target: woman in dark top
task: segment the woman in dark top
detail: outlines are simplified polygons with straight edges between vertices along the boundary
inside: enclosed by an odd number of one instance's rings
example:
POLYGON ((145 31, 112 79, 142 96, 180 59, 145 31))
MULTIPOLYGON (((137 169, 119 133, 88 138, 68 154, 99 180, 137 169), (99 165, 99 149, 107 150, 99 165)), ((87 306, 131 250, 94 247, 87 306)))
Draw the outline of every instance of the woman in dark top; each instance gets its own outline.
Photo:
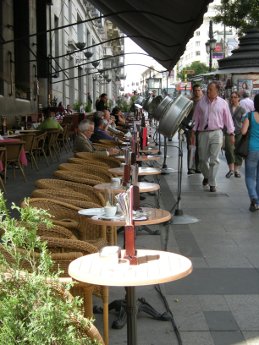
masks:
POLYGON ((231 144, 230 135, 226 133, 225 136, 225 154, 229 168, 228 174, 227 172, 226 178, 230 178, 232 176, 239 178, 241 177, 239 169, 242 164, 242 157, 235 154, 235 147, 239 142, 242 136, 241 132, 242 124, 242 119, 246 112, 244 108, 239 105, 240 97, 239 93, 235 91, 231 93, 229 108, 233 119, 235 130, 235 144, 231 144))
POLYGON ((254 98, 254 105, 255 111, 251 112, 249 116, 248 112, 245 117, 241 131, 244 136, 247 132, 249 127, 249 140, 248 155, 245 161, 245 179, 249 197, 251 202, 249 209, 252 213, 259 210, 259 93, 254 98))

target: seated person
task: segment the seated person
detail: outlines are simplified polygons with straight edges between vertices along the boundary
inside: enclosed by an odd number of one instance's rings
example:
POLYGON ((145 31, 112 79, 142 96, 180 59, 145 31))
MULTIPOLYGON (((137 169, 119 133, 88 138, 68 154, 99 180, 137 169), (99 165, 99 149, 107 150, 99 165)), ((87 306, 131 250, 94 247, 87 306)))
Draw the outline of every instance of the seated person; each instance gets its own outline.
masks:
POLYGON ((108 126, 108 122, 106 119, 99 117, 95 117, 94 121, 95 125, 94 133, 92 135, 90 139, 93 142, 97 142, 102 139, 113 141, 115 141, 115 138, 108 134, 107 130, 108 126))
POLYGON ((78 126, 78 134, 75 139, 74 142, 74 146, 73 151, 76 152, 91 152, 98 153, 105 156, 118 154, 119 150, 114 148, 111 148, 107 150, 103 150, 97 151, 93 146, 91 140, 90 142, 90 138, 94 132, 94 122, 86 119, 80 122, 78 126))
POLYGON ((67 107, 66 111, 67 113, 68 114, 72 114, 73 112, 71 105, 68 104, 67 107))
POLYGON ((124 126, 126 122, 126 121, 122 112, 119 107, 117 107, 117 106, 113 108, 111 115, 113 115, 115 118, 115 122, 116 126, 124 126))
POLYGON ((42 130, 57 129, 61 131, 63 131, 63 129, 59 122, 58 122, 54 116, 55 116, 55 114, 50 112, 50 109, 46 109, 43 111, 44 117, 44 121, 39 125, 37 129, 42 130))

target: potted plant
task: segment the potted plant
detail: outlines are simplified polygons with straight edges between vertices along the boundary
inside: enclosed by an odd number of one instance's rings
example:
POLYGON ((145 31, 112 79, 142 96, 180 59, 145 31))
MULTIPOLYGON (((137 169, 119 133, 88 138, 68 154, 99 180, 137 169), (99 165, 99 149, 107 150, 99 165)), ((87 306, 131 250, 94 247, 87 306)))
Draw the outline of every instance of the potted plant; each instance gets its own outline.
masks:
POLYGON ((46 211, 28 206, 24 208, 20 208, 13 204, 12 208, 18 212, 19 220, 10 217, 5 201, 1 192, 0 197, 0 215, 2 239, 0 246, 0 338, 2 344, 24 344, 28 345, 43 344, 56 345, 103 344, 101 337, 97 340, 91 338, 92 321, 84 318, 81 313, 80 306, 82 302, 79 298, 72 298, 69 292, 70 286, 61 284, 58 279, 59 273, 53 273, 52 268, 53 264, 45 242, 41 241, 37 234, 37 225, 42 222, 49 226, 51 225, 50 217, 46 211))

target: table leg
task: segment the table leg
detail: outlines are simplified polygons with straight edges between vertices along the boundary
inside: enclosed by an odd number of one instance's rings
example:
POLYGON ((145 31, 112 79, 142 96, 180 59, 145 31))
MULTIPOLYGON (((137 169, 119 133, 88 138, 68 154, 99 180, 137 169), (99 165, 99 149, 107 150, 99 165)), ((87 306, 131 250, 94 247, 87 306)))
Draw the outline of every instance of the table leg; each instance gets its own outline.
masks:
POLYGON ((126 287, 126 299, 127 319, 127 344, 130 345, 137 345, 137 329, 136 316, 137 312, 135 294, 135 287, 126 287))

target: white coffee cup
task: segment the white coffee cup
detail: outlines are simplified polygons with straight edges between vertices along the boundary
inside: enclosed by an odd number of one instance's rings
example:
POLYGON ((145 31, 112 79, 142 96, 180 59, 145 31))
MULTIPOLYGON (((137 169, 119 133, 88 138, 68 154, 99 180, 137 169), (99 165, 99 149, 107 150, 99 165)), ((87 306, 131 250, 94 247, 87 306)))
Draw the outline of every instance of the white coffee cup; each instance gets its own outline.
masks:
POLYGON ((113 177, 115 178, 111 178, 111 183, 113 187, 119 187, 121 183, 121 179, 118 177, 113 177))
POLYGON ((118 264, 121 250, 122 249, 118 246, 107 246, 100 249, 99 254, 100 259, 102 259, 102 264, 104 264, 108 266, 113 266, 117 264, 118 264))
POLYGON ((117 206, 105 206, 104 208, 104 212, 105 216, 110 217, 116 216, 115 215, 117 211, 117 206))

